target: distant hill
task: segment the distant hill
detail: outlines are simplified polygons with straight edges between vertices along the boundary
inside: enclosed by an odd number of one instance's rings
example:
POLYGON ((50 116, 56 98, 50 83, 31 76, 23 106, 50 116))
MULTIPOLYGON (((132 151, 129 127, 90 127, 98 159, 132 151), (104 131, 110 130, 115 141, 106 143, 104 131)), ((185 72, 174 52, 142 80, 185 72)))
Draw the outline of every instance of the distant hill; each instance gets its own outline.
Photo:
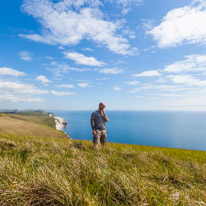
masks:
POLYGON ((10 109, 0 109, 0 113, 17 113, 19 111, 16 109, 12 110, 10 109))
POLYGON ((37 114, 39 113, 32 114, 31 112, 28 114, 24 113, 12 114, 0 114, 0 134, 5 134, 20 135, 34 137, 51 137, 68 138, 67 135, 62 132, 55 129, 55 120, 47 114, 37 114))

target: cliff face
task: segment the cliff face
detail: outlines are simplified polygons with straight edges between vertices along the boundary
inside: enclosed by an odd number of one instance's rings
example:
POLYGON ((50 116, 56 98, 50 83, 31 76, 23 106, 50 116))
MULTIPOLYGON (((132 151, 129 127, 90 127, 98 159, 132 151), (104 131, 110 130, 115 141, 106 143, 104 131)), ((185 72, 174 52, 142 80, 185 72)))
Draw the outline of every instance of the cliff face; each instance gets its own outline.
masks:
POLYGON ((56 124, 56 129, 58 130, 62 130, 66 127, 67 123, 66 119, 64 118, 62 118, 55 116, 54 117, 56 124))

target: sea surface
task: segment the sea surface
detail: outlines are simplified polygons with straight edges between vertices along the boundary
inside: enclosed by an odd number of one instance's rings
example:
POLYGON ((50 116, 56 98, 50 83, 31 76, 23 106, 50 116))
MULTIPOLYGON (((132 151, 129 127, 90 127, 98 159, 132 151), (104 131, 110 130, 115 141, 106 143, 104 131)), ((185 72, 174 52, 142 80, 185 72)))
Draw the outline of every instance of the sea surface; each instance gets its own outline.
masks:
MULTIPOLYGON (((108 142, 132 144, 164 147, 175 148, 190 149, 206 151, 206 112, 176 112, 142 111, 106 111, 109 121, 106 125, 108 132, 108 142)), ((57 116, 66 118, 68 123, 66 128, 62 130, 69 135, 72 139, 87 140, 92 140, 92 132, 90 124, 90 118, 92 111, 48 111, 56 114, 57 116)))

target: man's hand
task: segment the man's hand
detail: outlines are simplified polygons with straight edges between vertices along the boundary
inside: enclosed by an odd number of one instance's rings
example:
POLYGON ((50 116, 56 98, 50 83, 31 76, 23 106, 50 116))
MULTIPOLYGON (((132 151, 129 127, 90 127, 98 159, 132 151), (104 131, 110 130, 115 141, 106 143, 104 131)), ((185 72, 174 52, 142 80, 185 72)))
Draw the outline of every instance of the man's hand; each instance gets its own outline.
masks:
POLYGON ((96 136, 97 133, 94 129, 93 131, 93 135, 96 136))
POLYGON ((107 123, 109 121, 107 115, 106 117, 105 109, 103 109, 102 112, 104 116, 104 119, 107 123))

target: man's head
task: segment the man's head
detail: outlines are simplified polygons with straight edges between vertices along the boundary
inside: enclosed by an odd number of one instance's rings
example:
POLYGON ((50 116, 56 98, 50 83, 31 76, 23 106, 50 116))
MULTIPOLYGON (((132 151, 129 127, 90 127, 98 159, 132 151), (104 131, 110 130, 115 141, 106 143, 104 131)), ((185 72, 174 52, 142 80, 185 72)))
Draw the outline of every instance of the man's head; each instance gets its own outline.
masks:
POLYGON ((100 102, 99 105, 99 110, 102 111, 103 111, 106 106, 104 102, 100 102))

